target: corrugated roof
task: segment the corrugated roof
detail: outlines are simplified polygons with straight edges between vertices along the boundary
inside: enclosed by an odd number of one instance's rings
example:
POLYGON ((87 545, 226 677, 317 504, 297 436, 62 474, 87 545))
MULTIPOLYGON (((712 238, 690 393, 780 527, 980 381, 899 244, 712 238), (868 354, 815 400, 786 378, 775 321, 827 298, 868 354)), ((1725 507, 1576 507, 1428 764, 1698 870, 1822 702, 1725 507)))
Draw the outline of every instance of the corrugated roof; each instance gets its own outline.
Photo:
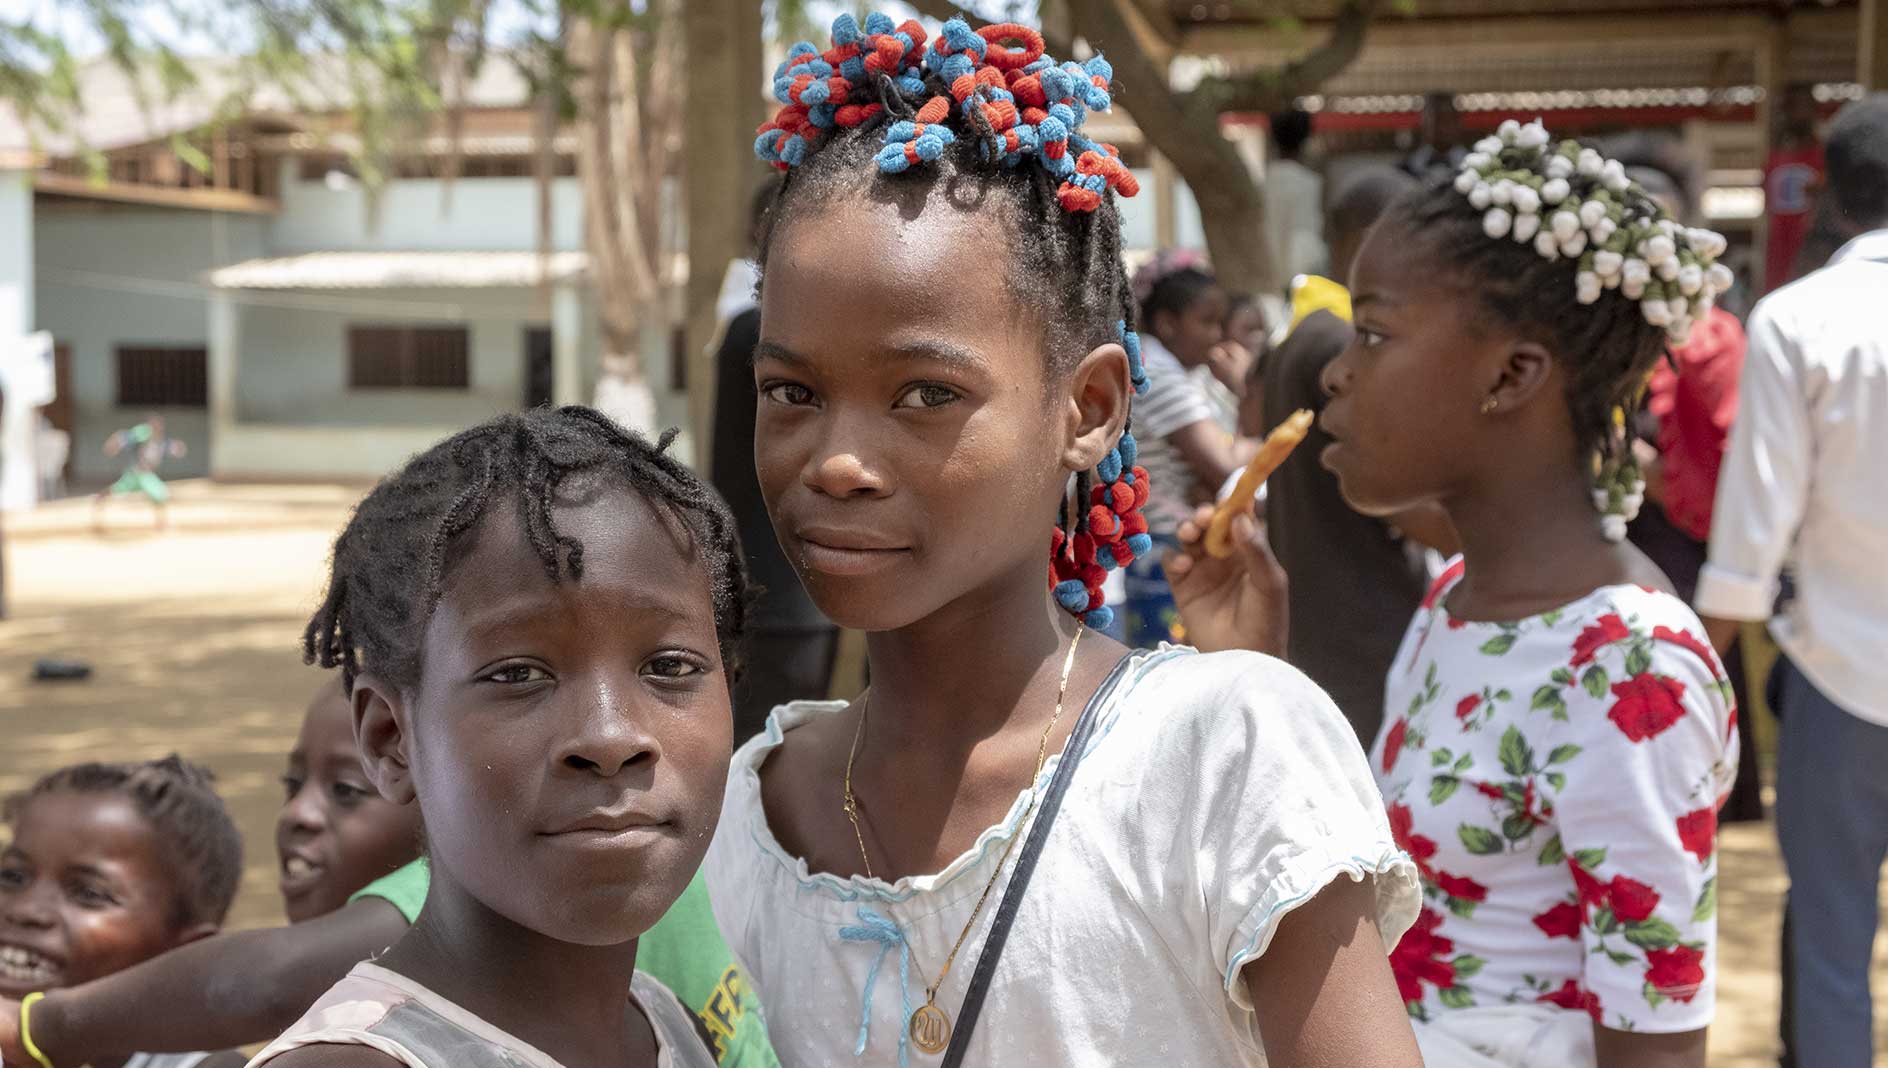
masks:
POLYGON ((207 278, 212 287, 226 289, 291 289, 492 288, 531 287, 545 283, 581 280, 588 274, 588 254, 574 251, 554 252, 545 257, 531 251, 429 252, 318 252, 292 256, 254 259, 211 271, 207 278))

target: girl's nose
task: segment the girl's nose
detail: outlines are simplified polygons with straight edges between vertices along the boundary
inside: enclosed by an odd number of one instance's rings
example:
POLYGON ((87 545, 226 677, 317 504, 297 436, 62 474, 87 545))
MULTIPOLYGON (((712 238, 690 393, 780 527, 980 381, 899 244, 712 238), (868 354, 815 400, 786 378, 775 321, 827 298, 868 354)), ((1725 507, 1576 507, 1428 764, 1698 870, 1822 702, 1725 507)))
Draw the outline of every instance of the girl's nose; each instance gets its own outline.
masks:
POLYGON ((1327 397, 1334 398, 1347 391, 1351 383, 1351 372, 1348 361, 1341 355, 1326 365, 1320 373, 1319 380, 1320 387, 1327 397))

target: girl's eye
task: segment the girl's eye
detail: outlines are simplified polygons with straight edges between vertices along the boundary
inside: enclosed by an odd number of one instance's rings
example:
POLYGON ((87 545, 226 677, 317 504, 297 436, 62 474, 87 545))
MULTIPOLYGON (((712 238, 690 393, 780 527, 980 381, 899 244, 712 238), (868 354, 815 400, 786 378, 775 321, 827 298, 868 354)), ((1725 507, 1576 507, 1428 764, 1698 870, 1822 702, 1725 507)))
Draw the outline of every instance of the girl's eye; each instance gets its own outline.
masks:
POLYGON ((484 681, 508 685, 519 685, 547 681, 552 677, 547 672, 538 666, 524 664, 514 664, 499 668, 484 677, 484 681))
POLYGON ((331 791, 337 803, 345 807, 354 807, 369 797, 370 791, 358 785, 344 782, 338 782, 332 785, 331 791))
POLYGON ((291 800, 299 794, 305 781, 297 777, 284 775, 281 780, 285 795, 285 799, 291 800))
POLYGON ((694 658, 677 653, 664 653, 653 657, 645 663, 644 673, 662 678, 677 679, 702 673, 706 668, 694 658))
POLYGON ((10 864, 0 868, 0 889, 15 890, 25 886, 30 880, 28 872, 22 866, 10 864))
POLYGON ((895 402, 893 408, 916 409, 929 409, 941 407, 960 399, 960 394, 946 386, 930 383, 913 386, 895 402))
POLYGON ((1373 348, 1386 339, 1384 334, 1361 326, 1356 328, 1357 337, 1362 347, 1373 348))
POLYGON ((77 881, 68 888, 68 896, 82 907, 89 909, 97 909, 109 907, 117 903, 114 897, 103 888, 87 881, 77 881))
POLYGON ((803 406, 813 404, 814 397, 812 391, 803 385, 789 382, 775 382, 763 386, 761 393, 772 402, 789 406, 803 406))

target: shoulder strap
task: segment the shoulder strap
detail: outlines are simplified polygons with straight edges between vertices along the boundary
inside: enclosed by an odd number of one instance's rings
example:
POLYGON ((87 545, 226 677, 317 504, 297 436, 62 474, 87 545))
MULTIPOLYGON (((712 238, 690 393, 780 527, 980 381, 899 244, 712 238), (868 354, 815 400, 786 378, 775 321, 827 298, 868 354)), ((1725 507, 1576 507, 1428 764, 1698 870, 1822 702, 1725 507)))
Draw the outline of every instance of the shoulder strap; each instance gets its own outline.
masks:
POLYGON ((1138 652, 1131 652, 1119 661, 1090 699, 1065 744, 1058 765, 1020 851, 1015 868, 997 908, 967 990, 941 1068, 961 1068, 973 1032, 996 967, 1027 886, 1067 789, 1092 737, 1099 708, 1111 694, 1138 652))

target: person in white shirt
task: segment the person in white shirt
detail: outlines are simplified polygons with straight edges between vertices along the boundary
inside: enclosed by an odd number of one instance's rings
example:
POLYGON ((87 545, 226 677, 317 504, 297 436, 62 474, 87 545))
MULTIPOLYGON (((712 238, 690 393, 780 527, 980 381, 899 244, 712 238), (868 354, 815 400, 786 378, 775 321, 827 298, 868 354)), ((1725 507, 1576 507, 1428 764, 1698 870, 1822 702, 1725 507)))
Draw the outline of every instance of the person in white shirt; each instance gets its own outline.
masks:
POLYGON ((1263 186, 1264 204, 1264 226, 1273 261, 1285 279, 1305 274, 1324 274, 1328 269, 1328 252, 1324 236, 1324 179, 1302 159, 1313 132, 1312 115, 1301 110, 1294 109, 1274 114, 1269 122, 1279 157, 1268 165, 1263 186))
POLYGON ((1845 108, 1828 131, 1826 196, 1852 238, 1823 269, 1770 295, 1752 313, 1740 404, 1716 497, 1708 561, 1701 574, 1695 602, 1721 649, 1740 621, 1767 620, 1786 657, 1779 665, 1778 835, 1791 880, 1787 983, 1796 995, 1789 1045, 1798 1063, 1816 1068, 1864 1068, 1871 1060, 1869 965, 1878 919, 1878 889, 1888 841, 1888 657, 1888 495, 1881 466, 1888 453, 1888 205, 1888 93, 1876 93, 1845 108), (1787 564, 1794 574, 1794 598, 1773 617, 1779 575, 1787 564))

